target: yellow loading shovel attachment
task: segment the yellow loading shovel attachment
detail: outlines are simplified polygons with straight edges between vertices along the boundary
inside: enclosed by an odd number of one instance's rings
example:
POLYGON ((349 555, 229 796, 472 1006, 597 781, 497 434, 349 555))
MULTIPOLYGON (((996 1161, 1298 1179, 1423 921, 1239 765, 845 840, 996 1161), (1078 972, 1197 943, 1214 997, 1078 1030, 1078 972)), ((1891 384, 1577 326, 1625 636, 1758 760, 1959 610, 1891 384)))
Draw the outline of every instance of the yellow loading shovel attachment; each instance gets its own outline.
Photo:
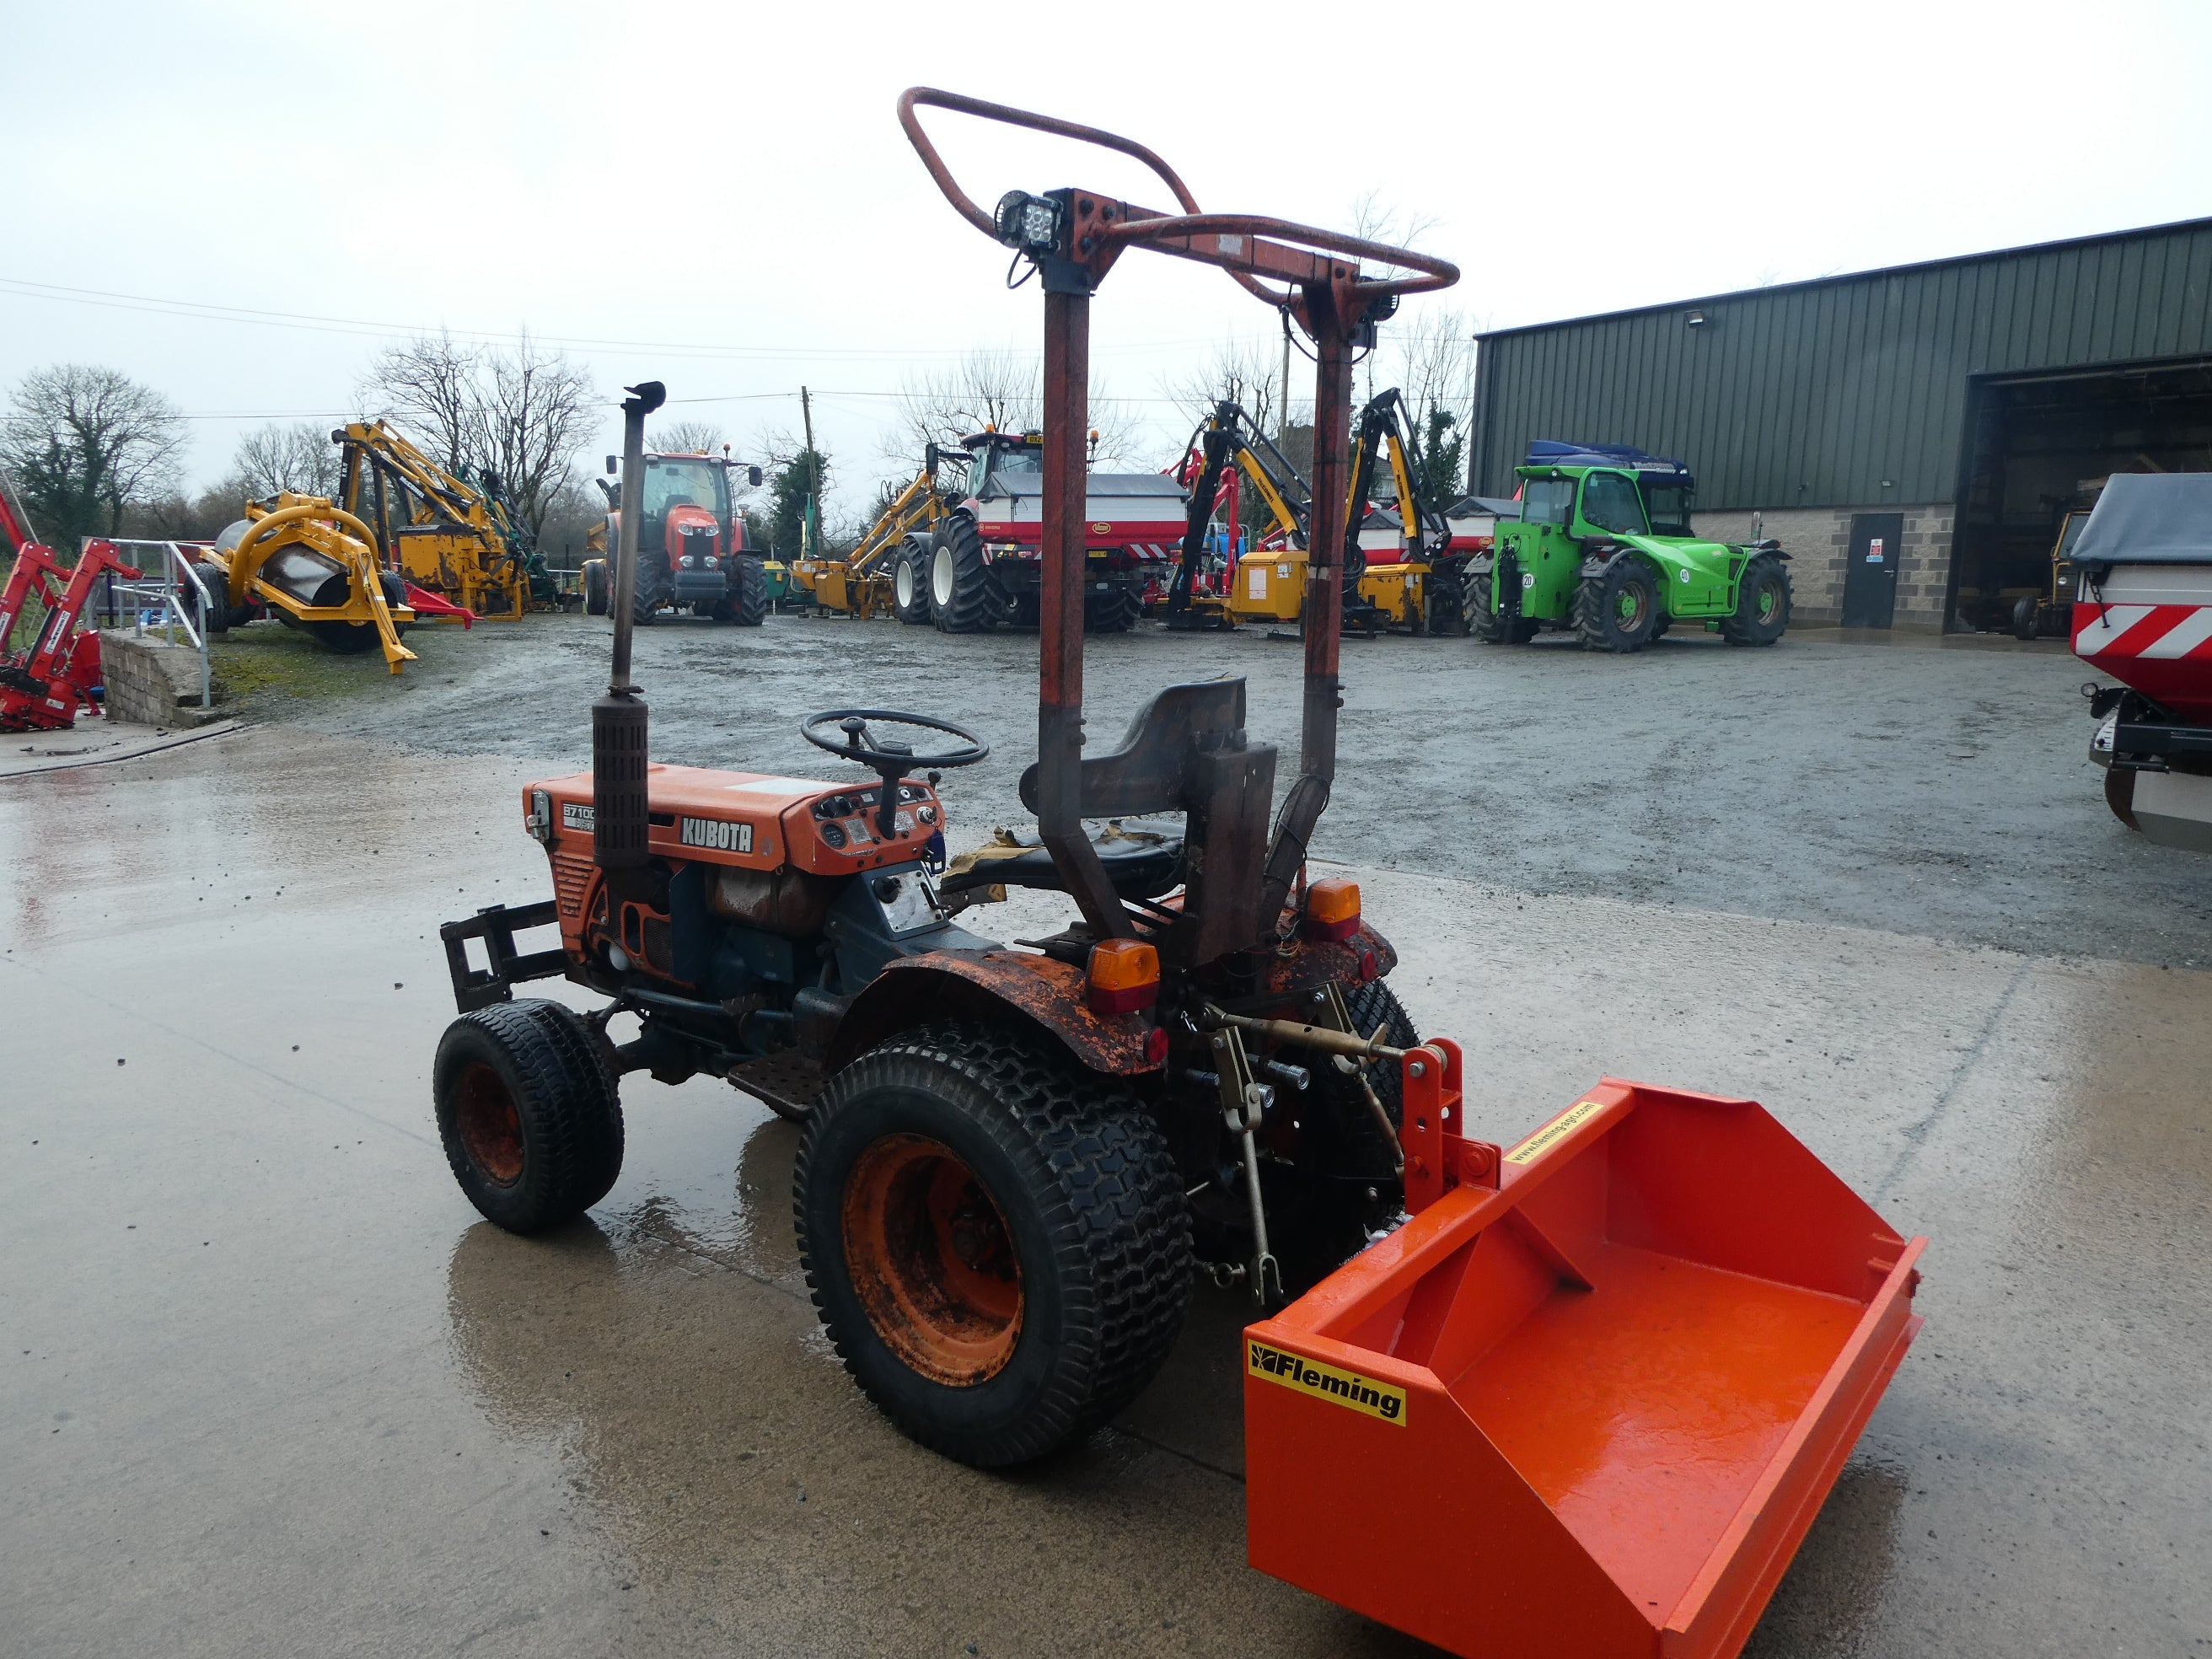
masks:
POLYGON ((1741 1650, 1922 1322, 1911 1310, 1924 1239, 1905 1240, 1757 1103, 1607 1079, 1512 1151, 1462 1137, 1458 1048, 1435 1041, 1403 1059, 1408 1222, 1278 1315, 1246 1332, 1249 1553, 1255 1566, 1469 1659, 1725 1659, 1741 1650))

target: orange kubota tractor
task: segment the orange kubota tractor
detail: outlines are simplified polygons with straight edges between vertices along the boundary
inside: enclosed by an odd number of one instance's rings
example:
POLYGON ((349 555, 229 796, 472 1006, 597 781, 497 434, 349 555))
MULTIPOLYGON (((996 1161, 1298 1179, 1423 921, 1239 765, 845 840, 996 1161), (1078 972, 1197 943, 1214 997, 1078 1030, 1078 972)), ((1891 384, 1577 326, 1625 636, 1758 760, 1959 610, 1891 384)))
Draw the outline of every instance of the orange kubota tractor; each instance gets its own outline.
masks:
MULTIPOLYGON (((648 762, 646 708, 629 677, 639 469, 625 469, 612 684, 592 709, 592 769, 526 787, 524 822, 549 853, 554 897, 443 928, 459 1014, 438 1048, 432 1089, 447 1159, 465 1194, 495 1223, 526 1233, 570 1218, 609 1191, 623 1156, 619 1074, 721 1075, 799 1122, 795 1225, 815 1303, 847 1369, 899 1429, 949 1456, 988 1468, 1035 1459, 1108 1420, 1149 1383, 1175 1342, 1196 1268, 1248 1285, 1267 1316, 1244 1340, 1251 1559, 1262 1568, 1462 1654, 1526 1659, 1731 1655, 1741 1646, 1911 1339, 1918 1254, 1754 1103, 1605 1080, 1510 1151, 1467 1135, 1457 1044, 1420 1041, 1385 985, 1395 957, 1345 878, 1308 879, 1306 848, 1334 784, 1352 362, 1405 293, 1445 287, 1458 273, 1432 257, 1252 215, 1206 215, 1158 156, 1117 136, 953 94, 915 88, 899 105, 908 137, 954 208, 1041 276, 1045 327, 1038 756, 1020 782, 1037 836, 945 865, 941 770, 984 760, 986 744, 941 714, 837 708, 805 721, 806 738, 870 781, 706 770, 648 762), (1303 729, 1294 779, 1274 806, 1275 750, 1248 735, 1241 679, 1167 686, 1103 753, 1082 753, 1087 336, 1091 296, 1122 253, 1138 249, 1220 266, 1310 335, 1318 365, 1303 729), (931 106, 1100 145, 1150 167, 1178 204, 1167 214, 1088 191, 1010 191, 988 213, 960 190, 920 124, 931 106), (966 931, 952 915, 963 898, 1002 883, 1064 894, 1076 912, 1061 931, 1018 949, 966 931), (595 1012, 511 997, 514 984, 560 975, 601 999, 595 1012), (1182 822, 1148 836, 1091 823, 1150 817, 1182 822), (617 1012, 636 1017, 641 1035, 617 1048, 606 1033, 617 1012), (525 952, 516 935, 540 927, 558 942, 525 952)), ((632 461, 663 388, 647 384, 623 405, 632 461)))

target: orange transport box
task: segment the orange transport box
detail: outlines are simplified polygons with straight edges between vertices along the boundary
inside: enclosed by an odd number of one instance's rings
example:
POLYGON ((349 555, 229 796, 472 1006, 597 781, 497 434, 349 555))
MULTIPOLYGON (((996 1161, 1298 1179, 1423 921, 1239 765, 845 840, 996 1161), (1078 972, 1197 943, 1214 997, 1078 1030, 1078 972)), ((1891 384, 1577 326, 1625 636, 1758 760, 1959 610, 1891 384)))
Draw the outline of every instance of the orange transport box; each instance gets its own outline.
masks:
POLYGON ((1924 1239, 1905 1240, 1757 1103, 1607 1079, 1517 1147, 1505 1151, 1459 1136, 1457 1047, 1434 1042, 1405 1060, 1408 1223, 1245 1336, 1249 1555, 1258 1568, 1468 1659, 1725 1659, 1741 1650, 1922 1322, 1911 1310, 1924 1239))

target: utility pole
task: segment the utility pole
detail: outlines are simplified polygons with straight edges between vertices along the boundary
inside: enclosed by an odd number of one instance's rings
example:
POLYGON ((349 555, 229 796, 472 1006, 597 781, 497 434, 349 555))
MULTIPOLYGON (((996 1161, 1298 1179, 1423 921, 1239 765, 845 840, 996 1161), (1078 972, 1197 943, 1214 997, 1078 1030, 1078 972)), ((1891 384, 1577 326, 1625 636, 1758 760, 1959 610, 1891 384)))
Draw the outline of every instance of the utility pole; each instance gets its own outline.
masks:
POLYGON ((816 544, 818 538, 818 501, 820 482, 820 460, 815 444, 811 416, 811 394, 808 388, 802 385, 802 414, 810 470, 809 488, 802 518, 802 557, 811 559, 817 556, 816 544))

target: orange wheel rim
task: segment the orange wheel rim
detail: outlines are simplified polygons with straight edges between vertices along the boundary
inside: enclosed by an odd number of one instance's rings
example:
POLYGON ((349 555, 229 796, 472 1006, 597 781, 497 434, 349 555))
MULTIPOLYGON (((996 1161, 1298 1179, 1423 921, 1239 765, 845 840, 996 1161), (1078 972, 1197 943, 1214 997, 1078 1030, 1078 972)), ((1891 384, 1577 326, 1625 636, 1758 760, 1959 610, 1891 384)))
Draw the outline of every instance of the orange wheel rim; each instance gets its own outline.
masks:
POLYGON ((520 1180, 524 1165, 524 1143, 519 1110, 503 1080, 491 1066, 479 1062, 470 1066, 462 1074, 457 1091, 456 1127, 470 1160, 488 1182, 501 1187, 512 1186, 520 1180))
POLYGON ((1024 1297, 1018 1260, 1002 1213, 983 1183, 956 1153, 940 1142, 917 1134, 896 1134, 875 1141, 864 1151, 846 1180, 842 1211, 843 1242, 854 1287, 876 1332, 911 1370, 950 1387, 975 1386, 995 1376, 1012 1358, 1023 1322, 1024 1297))

